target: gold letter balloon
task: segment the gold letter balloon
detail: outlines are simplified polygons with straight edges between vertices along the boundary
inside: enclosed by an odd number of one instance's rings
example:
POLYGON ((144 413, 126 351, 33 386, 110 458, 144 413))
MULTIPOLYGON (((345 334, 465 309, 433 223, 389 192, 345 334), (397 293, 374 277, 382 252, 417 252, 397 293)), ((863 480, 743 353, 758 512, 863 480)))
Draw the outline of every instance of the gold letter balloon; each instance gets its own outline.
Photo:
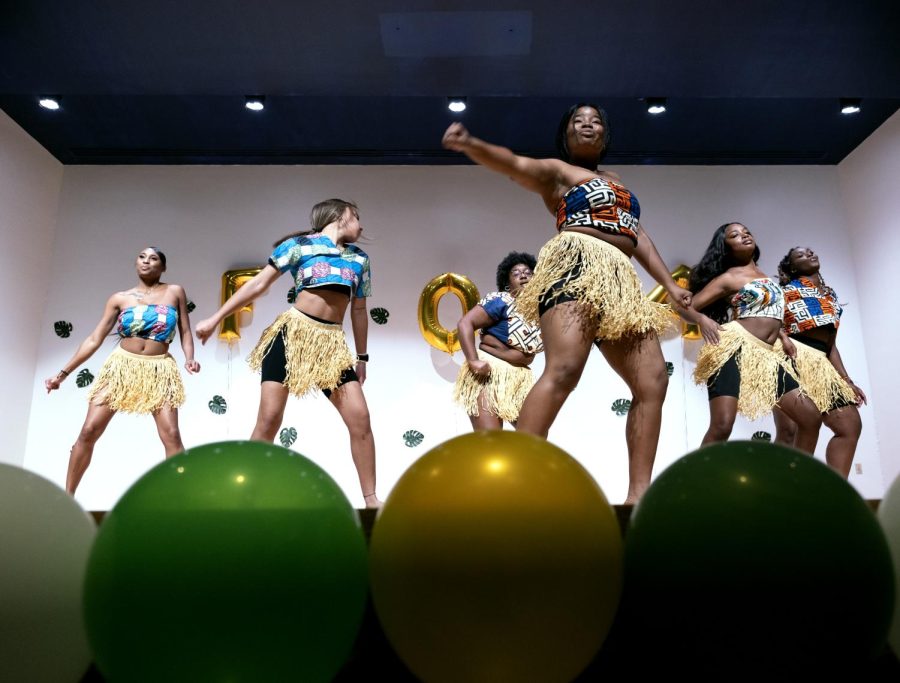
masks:
MULTIPOLYGON (((680 286, 687 288, 692 269, 689 266, 682 264, 672 271, 671 275, 674 281, 680 286)), ((647 298, 652 301, 659 303, 665 303, 668 298, 668 294, 662 285, 657 285, 647 294, 647 298)), ((691 340, 697 340, 701 338, 700 330, 698 326, 682 322, 682 337, 691 340)))
MULTIPOLYGON (((234 293, 262 270, 260 267, 253 267, 226 271, 222 277, 222 305, 226 302, 234 293)), ((223 319, 218 336, 229 343, 240 339, 239 322, 239 313, 244 312, 252 312, 252 304, 248 304, 239 311, 223 319)))
POLYGON ((440 324, 438 317, 438 305, 441 298, 447 294, 452 293, 460 300, 463 314, 469 311, 478 303, 480 296, 477 288, 469 278, 455 273, 445 273, 437 276, 427 283, 420 296, 418 310, 418 321, 420 330, 425 340, 434 348, 451 354, 460 349, 457 329, 449 330, 440 324))

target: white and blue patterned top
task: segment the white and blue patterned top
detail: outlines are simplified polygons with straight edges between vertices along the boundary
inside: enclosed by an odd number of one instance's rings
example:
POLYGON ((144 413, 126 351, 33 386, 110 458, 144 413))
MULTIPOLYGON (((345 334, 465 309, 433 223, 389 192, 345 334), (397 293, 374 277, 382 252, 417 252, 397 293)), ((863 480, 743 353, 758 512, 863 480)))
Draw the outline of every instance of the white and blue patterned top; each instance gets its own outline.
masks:
POLYGON ((524 321, 519 315, 516 308, 514 297, 507 292, 491 292, 480 300, 479 304, 496 323, 482 330, 482 335, 489 334, 505 344, 526 354, 533 355, 542 351, 543 346, 540 328, 524 321))
POLYGON ((348 287, 354 297, 363 298, 371 296, 370 266, 367 254, 353 244, 347 244, 341 249, 326 235, 318 233, 289 238, 277 246, 267 262, 282 273, 290 271, 294 279, 297 292, 325 285, 343 285, 348 287))
POLYGON ((774 318, 783 322, 785 309, 785 297, 782 289, 778 283, 770 278, 766 277, 755 279, 745 284, 731 299, 733 318, 738 320, 742 319, 763 317, 774 318))

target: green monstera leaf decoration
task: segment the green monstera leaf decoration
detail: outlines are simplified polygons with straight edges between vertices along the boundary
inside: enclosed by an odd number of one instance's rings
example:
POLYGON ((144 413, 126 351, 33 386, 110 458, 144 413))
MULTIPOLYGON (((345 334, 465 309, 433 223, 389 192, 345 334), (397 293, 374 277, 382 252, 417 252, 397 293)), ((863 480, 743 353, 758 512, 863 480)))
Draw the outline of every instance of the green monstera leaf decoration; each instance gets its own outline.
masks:
POLYGON ((407 430, 403 435, 404 442, 407 447, 415 447, 421 444, 424 439, 424 435, 420 432, 416 430, 407 430))
POLYGON ((628 399, 621 398, 616 400, 612 403, 611 410, 621 417, 627 414, 630 409, 631 405, 631 401, 628 399))
POLYGON ((764 441, 771 441, 772 439, 771 434, 765 431, 757 431, 752 435, 751 440, 764 441))
POLYGON ((292 287, 288 290, 286 298, 288 303, 291 304, 295 303, 297 294, 296 287, 292 287))
POLYGON ((188 300, 186 304, 186 308, 188 312, 188 313, 192 313, 195 310, 196 306, 194 302, 190 300, 188 300))
POLYGON ((54 330, 57 336, 61 338, 65 338, 69 337, 73 329, 72 323, 65 321, 58 321, 54 323, 54 330))
POLYGON ((78 372, 76 379, 76 384, 79 388, 83 388, 89 386, 93 382, 95 377, 89 370, 85 368, 78 372))
POLYGON ((380 307, 376 307, 370 311, 370 315, 373 321, 379 325, 383 325, 387 323, 390 314, 388 310, 384 308, 380 307))
POLYGON ((209 410, 216 415, 221 415, 226 413, 227 409, 227 402, 222 396, 214 395, 212 399, 208 403, 209 410))
POLYGON ((297 430, 292 427, 288 428, 283 428, 280 432, 279 436, 280 442, 285 448, 289 448, 296 440, 297 436, 297 430))
POLYGON ((667 362, 665 363, 666 367, 666 372, 669 377, 673 376, 674 368, 674 364, 671 362, 667 362))

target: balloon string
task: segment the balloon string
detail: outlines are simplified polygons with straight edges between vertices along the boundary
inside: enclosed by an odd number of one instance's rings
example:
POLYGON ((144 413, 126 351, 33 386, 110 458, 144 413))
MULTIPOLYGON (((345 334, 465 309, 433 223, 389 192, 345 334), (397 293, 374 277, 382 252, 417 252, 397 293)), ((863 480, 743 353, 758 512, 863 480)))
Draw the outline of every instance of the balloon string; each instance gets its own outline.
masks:
MULTIPOLYGON (((227 343, 228 353, 227 351, 226 376, 226 394, 230 403, 233 397, 231 391, 232 383, 233 361, 233 343, 227 343)), ((230 425, 231 421, 230 416, 226 418, 225 424, 226 430, 226 437, 230 439, 230 425)))

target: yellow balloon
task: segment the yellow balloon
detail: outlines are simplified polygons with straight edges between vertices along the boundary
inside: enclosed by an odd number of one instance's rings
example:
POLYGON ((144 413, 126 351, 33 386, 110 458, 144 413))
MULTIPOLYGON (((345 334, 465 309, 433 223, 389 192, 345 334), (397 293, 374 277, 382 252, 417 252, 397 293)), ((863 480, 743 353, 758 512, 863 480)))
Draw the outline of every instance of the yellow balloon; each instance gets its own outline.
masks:
POLYGON ((457 328, 449 330, 440 324, 438 317, 438 305, 441 298, 447 294, 451 293, 457 296, 461 303, 463 315, 479 303, 480 296, 477 288, 469 278, 455 273, 446 273, 437 276, 427 283, 420 296, 418 308, 418 320, 420 331, 426 341, 433 347, 451 354, 460 349, 457 328))
POLYGON ((406 471, 387 498, 374 526, 370 547, 370 582, 375 608, 388 639, 412 672, 426 683, 571 681, 588 665, 606 638, 618 605, 622 576, 622 539, 616 516, 598 485, 583 467, 561 449, 533 435, 508 431, 482 431, 456 437, 432 449, 406 471))
MULTIPOLYGON (((240 288, 261 271, 261 266, 227 271, 222 275, 222 305, 240 288)), ((238 317, 241 312, 252 312, 252 303, 245 306, 235 313, 224 318, 220 326, 219 338, 229 342, 240 339, 239 322, 238 317)))
MULTIPOLYGON (((681 287, 687 288, 692 269, 687 265, 681 264, 671 274, 673 280, 681 287)), ((668 298, 668 294, 662 285, 657 285, 647 294, 647 298, 651 301, 659 303, 665 303, 668 298)), ((694 340, 700 339, 702 335, 700 331, 699 326, 682 322, 682 335, 685 339, 694 340)))

